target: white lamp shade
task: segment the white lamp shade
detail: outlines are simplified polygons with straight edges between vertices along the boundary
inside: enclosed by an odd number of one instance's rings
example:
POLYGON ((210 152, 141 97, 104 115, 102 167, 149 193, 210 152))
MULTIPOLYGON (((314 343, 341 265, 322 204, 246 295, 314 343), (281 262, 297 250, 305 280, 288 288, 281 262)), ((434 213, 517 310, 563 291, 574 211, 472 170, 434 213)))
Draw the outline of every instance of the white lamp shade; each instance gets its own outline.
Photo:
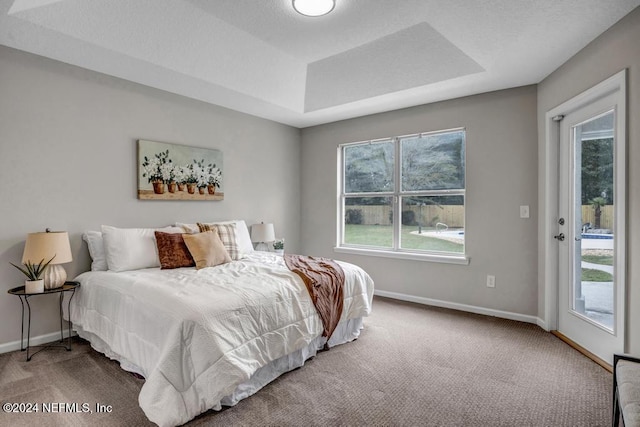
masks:
POLYGON ((252 242, 269 242, 275 240, 275 236, 274 227, 272 223, 266 224, 262 223, 260 224, 256 224, 252 225, 251 238, 252 242))
POLYGON ((50 264, 61 264, 71 262, 72 258, 68 234, 67 232, 38 232, 28 234, 23 254, 22 263, 24 264, 28 262, 37 264, 44 260, 45 263, 54 257, 50 264))

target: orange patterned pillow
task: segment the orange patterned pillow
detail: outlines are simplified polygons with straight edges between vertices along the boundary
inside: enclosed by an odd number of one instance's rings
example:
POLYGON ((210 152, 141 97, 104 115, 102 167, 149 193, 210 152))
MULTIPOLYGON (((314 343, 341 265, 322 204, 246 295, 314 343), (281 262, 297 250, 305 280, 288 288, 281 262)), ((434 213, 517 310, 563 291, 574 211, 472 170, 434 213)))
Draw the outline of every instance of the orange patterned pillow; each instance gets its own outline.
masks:
POLYGON ((156 242, 161 269, 173 269, 183 267, 191 267, 195 266, 195 262, 189 251, 181 234, 179 233, 167 233, 155 231, 156 242))

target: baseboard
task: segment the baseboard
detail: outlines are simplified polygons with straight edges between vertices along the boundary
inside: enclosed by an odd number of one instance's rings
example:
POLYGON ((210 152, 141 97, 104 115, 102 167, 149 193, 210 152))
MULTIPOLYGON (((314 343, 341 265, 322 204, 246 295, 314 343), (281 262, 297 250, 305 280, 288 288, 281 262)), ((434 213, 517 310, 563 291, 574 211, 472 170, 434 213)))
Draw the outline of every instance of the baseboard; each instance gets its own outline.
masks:
POLYGON ((463 304, 440 300, 404 294, 379 290, 375 290, 374 295, 432 306, 451 309, 501 318, 535 324, 546 330, 544 321, 538 317, 505 311, 463 304))
POLYGON ((542 319, 541 318, 537 318, 537 325, 541 328, 548 332, 550 331, 550 329, 546 322, 542 319))
MULTIPOLYGON (((60 331, 54 332, 37 336, 32 336, 30 339, 30 346, 37 346, 45 344, 51 343, 60 339, 60 331)), ((16 341, 0 344, 0 354, 20 350, 20 340, 16 341)), ((64 333, 64 337, 67 338, 67 330, 65 329, 64 333)), ((78 334, 74 331, 72 331, 72 336, 76 336, 78 334)), ((26 338, 23 343, 26 348, 26 338)))

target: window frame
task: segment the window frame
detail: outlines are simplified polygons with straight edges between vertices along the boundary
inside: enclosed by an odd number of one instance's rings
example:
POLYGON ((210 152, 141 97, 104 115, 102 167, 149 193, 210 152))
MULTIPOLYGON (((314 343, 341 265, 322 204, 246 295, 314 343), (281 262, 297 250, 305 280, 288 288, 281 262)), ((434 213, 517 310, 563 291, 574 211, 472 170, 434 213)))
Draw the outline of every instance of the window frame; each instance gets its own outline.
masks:
POLYGON ((339 144, 337 148, 337 175, 337 227, 335 252, 390 258, 405 259, 467 265, 471 261, 467 255, 466 208, 466 141, 467 133, 464 127, 416 133, 392 137, 387 137, 339 144), (419 196, 423 197, 444 196, 453 196, 458 195, 463 197, 465 233, 465 239, 462 253, 423 250, 401 248, 402 208, 404 197, 419 196), (464 180, 462 189, 421 190, 402 190, 402 140, 414 137, 421 137, 462 131, 464 135, 463 146, 464 180), (394 167, 393 176, 394 180, 393 191, 347 193, 345 182, 346 161, 344 153, 346 148, 351 146, 380 143, 389 141, 394 143, 394 167), (393 226, 392 248, 345 243, 345 217, 347 208, 346 199, 357 197, 388 197, 392 198, 393 226))

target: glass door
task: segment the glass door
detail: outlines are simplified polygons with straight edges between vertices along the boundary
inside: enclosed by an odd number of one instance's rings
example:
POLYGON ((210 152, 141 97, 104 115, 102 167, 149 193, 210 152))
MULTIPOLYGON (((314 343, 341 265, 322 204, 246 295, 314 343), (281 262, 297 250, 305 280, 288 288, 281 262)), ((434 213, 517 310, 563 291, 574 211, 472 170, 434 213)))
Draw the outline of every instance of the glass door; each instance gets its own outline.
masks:
POLYGON ((614 134, 613 129, 614 111, 611 110, 598 117, 592 118, 571 128, 571 141, 575 167, 573 171, 574 190, 572 195, 573 209, 574 238, 570 240, 572 256, 573 275, 571 294, 571 308, 573 313, 611 332, 614 330, 614 291, 613 262, 615 253, 614 238, 614 181, 613 177, 614 163, 614 134))
POLYGON ((624 319, 624 219, 624 211, 620 205, 624 206, 624 142, 617 139, 618 119, 615 100, 611 95, 600 99, 566 115, 560 123, 560 143, 559 234, 555 236, 559 243, 558 331, 604 361, 611 363, 613 353, 623 351, 624 343, 623 323, 624 319))

